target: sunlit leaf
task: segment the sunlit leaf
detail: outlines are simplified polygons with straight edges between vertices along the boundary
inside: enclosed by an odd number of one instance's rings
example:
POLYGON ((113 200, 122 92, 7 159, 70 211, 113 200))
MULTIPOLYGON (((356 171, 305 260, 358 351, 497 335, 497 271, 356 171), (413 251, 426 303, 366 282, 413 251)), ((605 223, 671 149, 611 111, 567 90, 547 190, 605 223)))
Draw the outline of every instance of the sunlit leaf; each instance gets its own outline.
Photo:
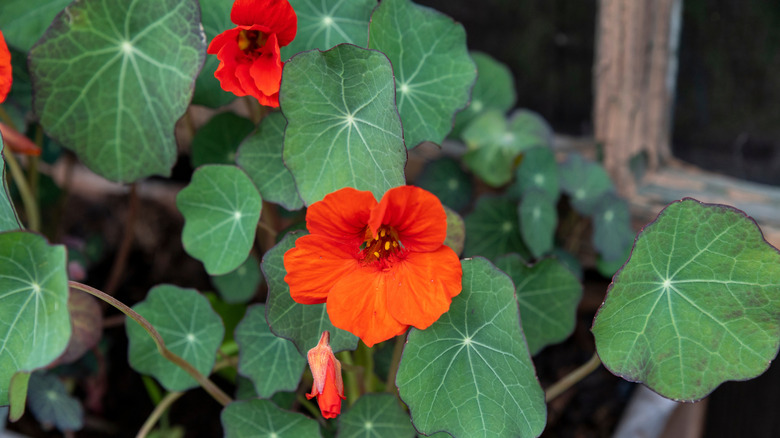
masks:
POLYGON ((755 377, 764 372, 777 353, 780 340, 780 252, 765 241, 755 222, 740 211, 728 206, 703 203, 688 198, 668 205, 656 219, 639 233, 629 260, 613 279, 606 298, 596 317, 592 328, 599 356, 608 369, 627 380, 643 382, 661 395, 676 400, 695 400, 704 397, 725 380, 742 380, 755 377))
POLYGON ((298 30, 295 39, 287 46, 282 48, 281 52, 283 61, 300 52, 313 49, 326 50, 340 43, 348 43, 363 47, 367 46, 369 21, 373 10, 377 5, 377 0, 321 0, 317 1, 307 0, 290 0, 290 4, 293 8, 298 18, 298 30))
MULTIPOLYGON (((168 349, 188 362, 203 375, 209 375, 216 359, 216 354, 224 336, 224 328, 219 316, 213 311, 207 299, 193 289, 184 289, 170 285, 160 285, 151 289, 144 300, 135 305, 133 309, 150 322, 161 335, 168 349)), ((153 375, 168 391, 182 391, 199 385, 186 371, 161 356, 151 336, 138 324, 129 319, 125 325, 129 343, 128 356, 131 367, 139 373, 153 375)))
POLYGON ((23 52, 27 52, 43 34, 56 15, 66 7, 72 0, 37 0, 32 8, 29 0, 3 0, 0 4, 0 27, 7 44, 23 52))
POLYGON ((314 437, 321 437, 320 430, 316 421, 301 414, 287 411, 280 409, 271 401, 260 399, 233 402, 223 409, 221 415, 221 422, 225 432, 224 438, 241 438, 264 437, 289 438, 314 437))
POLYGON ((462 170, 459 162, 450 158, 442 158, 427 164, 420 175, 415 182, 416 185, 429 191, 438 197, 443 204, 457 211, 463 210, 471 201, 471 194, 473 189, 473 185, 469 176, 462 170))
POLYGON ((390 394, 365 394, 359 398, 355 404, 339 417, 339 426, 338 433, 340 437, 354 437, 377 438, 391 437, 398 438, 408 437, 412 438, 416 436, 416 432, 411 423, 409 416, 403 409, 394 395, 390 394))
POLYGON ((84 0, 73 2, 59 14, 36 46, 30 51, 29 62, 35 96, 34 109, 47 133, 65 147, 75 151, 79 157, 91 170, 113 181, 130 182, 151 175, 169 175, 176 158, 174 125, 185 111, 192 95, 194 80, 203 63, 205 55, 205 39, 200 25, 198 1, 194 0, 84 0))
POLYGON ((530 258, 530 254, 523 243, 520 233, 517 209, 517 204, 510 199, 490 197, 483 197, 478 200, 473 212, 465 217, 466 233, 464 252, 465 257, 480 255, 493 260, 500 255, 516 252, 526 258, 530 258))
POLYGON ((547 258, 529 266, 515 253, 496 259, 496 266, 509 275, 515 283, 517 299, 521 317, 522 325, 531 355, 536 354, 545 346, 563 341, 573 332, 576 320, 576 310, 582 294, 582 286, 577 279, 562 263, 555 259, 547 258))
POLYGON ((262 276, 258 261, 255 257, 250 255, 238 268, 226 274, 212 277, 212 281, 223 300, 228 303, 244 303, 250 300, 255 294, 262 281, 262 276))
POLYGON ((8 405, 8 389, 12 375, 18 371, 31 371, 48 365, 64 351, 71 334, 71 327, 67 307, 68 293, 65 246, 51 245, 40 235, 20 231, 0 233, 0 405, 8 405))
POLYGON ((512 283, 508 277, 485 259, 478 258, 471 260, 463 260, 463 291, 453 300, 449 311, 426 330, 411 329, 403 354, 396 380, 401 398, 409 407, 414 425, 420 433, 429 434, 443 430, 455 436, 474 437, 534 437, 540 434, 546 423, 546 404, 523 335, 512 283))
POLYGON ((476 78, 476 67, 468 54, 465 31, 459 23, 433 9, 417 5, 409 0, 382 0, 372 16, 369 34, 369 47, 383 52, 392 61, 396 82, 396 99, 403 126, 406 147, 413 148, 425 140, 440 144, 453 127, 455 113, 468 104, 471 89, 476 78))
POLYGON ((572 206, 579 212, 586 215, 593 213, 600 198, 604 194, 613 191, 614 187, 611 180, 605 170, 599 164, 588 161, 578 154, 570 154, 560 168, 560 183, 562 191, 570 196, 572 206))
POLYGON ((249 176, 256 185, 264 200, 277 203, 289 210, 298 210, 304 205, 298 194, 292 174, 285 166, 282 157, 282 151, 286 121, 285 117, 279 112, 273 112, 263 119, 256 131, 246 138, 239 148, 236 162, 249 176))
POLYGON ((182 240, 185 249, 189 254, 203 262, 207 272, 211 275, 225 274, 235 269, 245 261, 252 246, 262 207, 262 199, 253 183, 243 171, 235 166, 221 165, 207 165, 199 168, 193 173, 191 183, 178 193, 176 200, 177 207, 185 218, 182 240))
POLYGON ((347 186, 370 191, 379 200, 387 189, 404 184, 404 169, 406 154, 400 121, 395 105, 392 65, 382 53, 345 44, 324 52, 314 51, 303 53, 286 62, 280 92, 280 106, 288 122, 284 139, 284 161, 294 178, 300 195, 306 205, 320 200, 329 193, 347 186))
POLYGON ((518 208, 518 214, 520 218, 520 231, 524 242, 535 257, 538 258, 552 250, 554 243, 554 236, 557 223, 557 212, 555 204, 544 191, 532 188, 524 192, 518 208))
POLYGON ((40 424, 55 426, 59 431, 72 431, 79 430, 83 427, 84 417, 84 411, 78 399, 70 395, 61 381, 54 375, 39 371, 32 374, 29 382, 28 393, 28 402, 30 410, 40 424))
POLYGON ((240 144, 254 128, 254 124, 249 120, 230 112, 224 112, 216 115, 197 131, 191 143, 191 162, 193 167, 209 164, 235 164, 237 150, 240 144))
POLYGON ((470 55, 477 67, 477 78, 472 91, 469 106, 457 114, 455 120, 455 124, 451 137, 458 137, 465 126, 478 115, 489 109, 497 109, 505 113, 515 105, 516 95, 513 75, 509 68, 485 53, 475 51, 471 51, 470 55))
POLYGON ((269 289, 267 303, 267 320, 273 332, 278 336, 291 340, 296 346, 301 355, 306 355, 308 350, 316 346, 323 331, 330 331, 330 344, 334 352, 345 350, 354 350, 357 346, 358 338, 350 333, 337 328, 331 324, 325 304, 309 305, 296 303, 290 296, 289 287, 284 280, 286 273, 283 260, 284 253, 293 247, 297 238, 306 233, 300 232, 290 232, 275 246, 264 255, 261 267, 268 283, 269 289))
MULTIPOLYGON (((219 82, 214 75, 219 63, 216 55, 207 55, 202 69, 196 80, 192 103, 215 108, 225 105, 236 99, 235 94, 223 90, 219 82)), ((215 36, 227 30, 237 26, 230 21, 230 13, 233 2, 222 0, 199 0, 201 8, 203 30, 204 30, 207 43, 211 42, 215 36)))
POLYGON ((17 230, 21 228, 7 188, 5 172, 5 151, 2 137, 0 135, 0 232, 5 231, 17 230))
POLYGON ((235 337, 240 349, 238 367, 239 373, 252 380, 258 395, 263 398, 267 398, 279 391, 293 391, 297 388, 307 361, 305 357, 301 355, 291 341, 276 336, 271 332, 265 317, 265 306, 260 304, 250 307, 236 330, 235 337))

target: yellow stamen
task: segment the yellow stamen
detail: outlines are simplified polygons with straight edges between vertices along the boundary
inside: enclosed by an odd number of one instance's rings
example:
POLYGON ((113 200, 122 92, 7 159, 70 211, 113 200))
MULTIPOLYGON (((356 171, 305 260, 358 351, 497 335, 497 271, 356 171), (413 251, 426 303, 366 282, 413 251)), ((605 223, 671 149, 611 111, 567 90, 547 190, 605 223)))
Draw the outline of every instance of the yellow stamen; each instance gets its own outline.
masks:
POLYGON ((378 258, 379 258, 380 254, 379 252, 373 252, 374 256, 378 258))
POLYGON ((390 242, 388 241, 386 242, 385 243, 384 248, 386 251, 389 250, 390 246, 390 242))
POLYGON ((394 248, 398 248, 399 244, 398 245, 398 241, 393 241, 393 246, 394 248))

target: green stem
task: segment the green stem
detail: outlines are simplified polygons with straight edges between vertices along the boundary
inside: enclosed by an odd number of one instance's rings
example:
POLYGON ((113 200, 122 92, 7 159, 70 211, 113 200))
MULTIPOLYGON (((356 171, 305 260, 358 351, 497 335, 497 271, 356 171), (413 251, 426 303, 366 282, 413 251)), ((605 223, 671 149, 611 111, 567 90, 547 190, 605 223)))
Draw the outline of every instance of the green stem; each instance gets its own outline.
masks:
POLYGON ((161 355, 181 368, 189 374, 218 402, 224 406, 232 402, 232 399, 206 377, 204 376, 188 362, 166 348, 164 341, 161 336, 151 324, 139 314, 123 303, 111 296, 99 290, 87 285, 73 281, 69 281, 70 287, 90 294, 106 302, 119 310, 144 328, 154 341, 161 355))
POLYGON ((347 371, 344 376, 346 395, 349 406, 352 406, 359 397, 360 393, 358 385, 357 374, 352 357, 349 351, 343 351, 338 354, 338 359, 344 364, 343 371, 347 371))
POLYGON ((10 150, 3 154, 8 165, 10 172, 20 194, 25 210, 27 217, 27 228, 32 231, 39 231, 40 227, 40 214, 36 200, 25 176, 13 153, 10 150))
POLYGON ((149 433, 160 418, 169 407, 185 393, 183 392, 170 392, 157 404, 150 416, 149 416, 136 436, 136 438, 145 438, 149 433))
POLYGON ((373 392, 374 384, 378 379, 375 375, 374 368, 373 350, 365 345, 362 341, 360 341, 357 349, 356 354, 360 363, 359 364, 363 369, 362 384, 360 393, 363 394, 367 392, 373 392))
POLYGON ((549 402, 557 397, 597 369, 601 364, 600 358, 596 352, 588 361, 552 385, 545 390, 545 401, 549 402))
POLYGON ((388 372, 387 380, 385 390, 386 392, 397 393, 397 387, 395 383, 395 377, 397 373, 406 339, 406 334, 396 336, 396 341, 394 347, 389 371, 388 372))

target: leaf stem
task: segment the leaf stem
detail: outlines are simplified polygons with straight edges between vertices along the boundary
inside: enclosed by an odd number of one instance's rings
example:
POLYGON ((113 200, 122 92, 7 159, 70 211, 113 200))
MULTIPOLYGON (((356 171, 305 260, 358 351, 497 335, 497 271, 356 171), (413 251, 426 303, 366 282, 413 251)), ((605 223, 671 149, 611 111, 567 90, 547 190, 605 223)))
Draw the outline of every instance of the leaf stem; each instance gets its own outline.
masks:
POLYGON ((596 370, 601 364, 600 358, 597 353, 594 353, 592 357, 585 363, 549 387, 545 392, 545 401, 549 402, 559 396, 564 392, 596 370))
POLYGON ((347 371, 344 376, 347 401, 350 407, 356 402, 360 395, 357 376, 357 370, 355 370, 354 363, 351 355, 349 351, 342 351, 337 354, 340 361, 344 364, 343 371, 347 371))
POLYGON ((396 337, 394 348, 392 355, 390 366, 387 377, 385 391, 396 394, 398 389, 395 383, 395 377, 399 367, 403 349, 406 339, 406 333, 396 337))
POLYGON ((161 336, 151 324, 139 314, 123 303, 111 296, 99 290, 87 285, 73 281, 69 281, 69 286, 90 294, 106 302, 119 310, 144 328, 154 341, 160 354, 168 360, 181 368, 193 377, 200 385, 207 392, 218 402, 224 406, 232 402, 232 399, 211 381, 203 375, 188 362, 166 348, 164 341, 161 336))
POLYGON ((2 155, 4 156, 10 172, 20 194, 27 217, 27 228, 32 231, 40 231, 40 215, 37 203, 34 195, 23 172, 21 167, 12 152, 9 150, 2 155))
POLYGON ((149 433, 160 418, 169 407, 185 393, 183 392, 170 392, 158 403, 137 434, 135 438, 145 438, 149 433))

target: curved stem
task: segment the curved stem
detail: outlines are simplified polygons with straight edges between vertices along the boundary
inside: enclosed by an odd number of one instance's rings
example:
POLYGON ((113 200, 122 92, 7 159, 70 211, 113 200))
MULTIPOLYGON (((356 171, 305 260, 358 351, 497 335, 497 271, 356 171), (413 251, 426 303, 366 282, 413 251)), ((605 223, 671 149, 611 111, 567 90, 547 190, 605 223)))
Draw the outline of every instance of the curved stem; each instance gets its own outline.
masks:
POLYGON ((585 363, 549 387, 545 392, 545 401, 549 402, 557 397, 596 370, 601 364, 600 358, 597 353, 594 353, 592 357, 585 363))
POLYGON ((342 351, 337 354, 338 358, 343 364, 343 371, 347 371, 344 377, 344 385, 348 404, 351 406, 355 403, 360 396, 357 375, 351 353, 348 351, 342 351))
POLYGON ((39 231, 40 227, 40 215, 35 197, 26 179, 22 170, 13 153, 10 150, 3 154, 8 165, 10 172, 20 194, 25 210, 27 217, 27 226, 30 231, 39 231))
POLYGON ((204 376, 188 362, 166 348, 164 341, 161 336, 148 321, 139 314, 123 303, 111 296, 99 290, 87 285, 73 281, 69 281, 69 286, 90 294, 106 302, 116 308, 142 326, 153 339, 161 355, 181 368, 189 374, 218 402, 224 406, 232 402, 231 398, 212 382, 208 378, 204 376))
POLYGON ((134 183, 130 186, 129 203, 129 208, 125 223, 123 237, 115 259, 110 271, 109 278, 104 288, 105 293, 113 296, 121 281, 133 241, 135 224, 137 216, 139 200, 137 195, 136 184, 134 183))
POLYGON ((145 438, 149 433, 160 418, 169 407, 185 393, 183 392, 171 392, 166 395, 156 406, 150 416, 149 416, 136 436, 136 438, 145 438))

